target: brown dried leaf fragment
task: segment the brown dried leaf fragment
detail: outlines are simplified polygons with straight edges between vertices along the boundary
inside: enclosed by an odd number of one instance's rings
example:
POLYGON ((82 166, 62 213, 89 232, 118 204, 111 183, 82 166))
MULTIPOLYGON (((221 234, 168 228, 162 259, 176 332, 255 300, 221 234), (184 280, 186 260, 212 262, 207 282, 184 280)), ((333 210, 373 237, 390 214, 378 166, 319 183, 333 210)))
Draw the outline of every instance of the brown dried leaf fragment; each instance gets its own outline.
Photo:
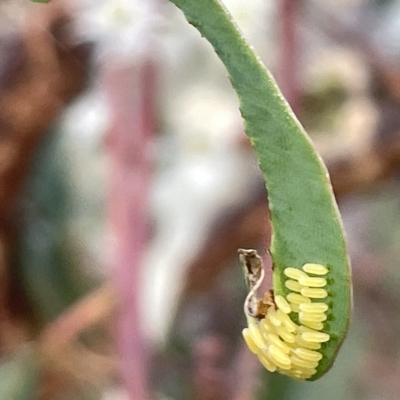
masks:
POLYGON ((265 274, 262 259, 254 249, 240 249, 238 250, 240 265, 241 263, 244 273, 246 282, 249 289, 249 293, 245 302, 245 312, 252 316, 260 319, 264 318, 268 310, 271 306, 275 306, 273 290, 272 289, 265 292, 262 298, 259 298, 257 292, 260 288, 263 282, 265 274))

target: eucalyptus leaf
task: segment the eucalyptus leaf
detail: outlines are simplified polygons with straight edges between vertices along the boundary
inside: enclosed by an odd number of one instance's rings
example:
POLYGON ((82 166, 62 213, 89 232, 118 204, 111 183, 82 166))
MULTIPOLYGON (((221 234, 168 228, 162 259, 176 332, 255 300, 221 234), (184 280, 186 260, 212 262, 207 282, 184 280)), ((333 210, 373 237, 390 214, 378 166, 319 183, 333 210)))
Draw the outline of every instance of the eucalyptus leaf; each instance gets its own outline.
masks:
POLYGON ((289 291, 284 285, 285 278, 283 272, 285 268, 290 267, 300 269, 305 263, 314 263, 321 264, 329 268, 328 290, 329 294, 327 302, 330 307, 330 315, 323 331, 330 334, 330 340, 322 347, 323 359, 318 363, 317 371, 309 380, 315 380, 324 374, 331 366, 348 329, 352 298, 350 268, 341 221, 326 168, 314 149, 309 138, 282 95, 272 76, 243 38, 228 12, 218 0, 169 0, 183 11, 188 21, 211 43, 227 70, 233 86, 239 98, 241 111, 245 124, 245 130, 253 146, 267 185, 273 234, 270 252, 274 264, 273 279, 273 289, 276 294, 288 295, 289 291))

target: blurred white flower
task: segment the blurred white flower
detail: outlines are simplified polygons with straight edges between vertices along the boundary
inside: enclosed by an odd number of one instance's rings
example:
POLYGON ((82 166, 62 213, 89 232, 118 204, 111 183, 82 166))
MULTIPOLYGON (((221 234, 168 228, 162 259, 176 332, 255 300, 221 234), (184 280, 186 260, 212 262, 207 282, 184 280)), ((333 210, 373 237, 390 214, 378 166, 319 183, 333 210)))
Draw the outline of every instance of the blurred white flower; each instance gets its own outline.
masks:
POLYGON ((275 21, 274 21, 276 9, 276 2, 271 1, 249 0, 245 1, 239 0, 223 0, 223 2, 231 14, 246 38, 259 52, 263 52, 268 42, 267 38, 273 35, 272 30, 275 29, 275 21))
POLYGON ((76 23, 78 31, 82 38, 96 42, 99 46, 100 58, 111 60, 115 57, 126 59, 133 59, 146 50, 153 37, 156 25, 159 19, 159 0, 148 0, 144 1, 136 0, 85 0, 79 3, 79 10, 76 17, 76 23))

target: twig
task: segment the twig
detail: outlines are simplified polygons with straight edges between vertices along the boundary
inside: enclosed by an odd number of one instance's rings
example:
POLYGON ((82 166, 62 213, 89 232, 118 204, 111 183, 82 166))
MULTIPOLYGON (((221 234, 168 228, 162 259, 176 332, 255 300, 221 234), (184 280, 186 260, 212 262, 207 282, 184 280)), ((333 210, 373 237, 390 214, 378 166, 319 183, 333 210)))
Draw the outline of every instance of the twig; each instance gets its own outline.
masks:
POLYGON ((115 291, 110 284, 107 284, 92 292, 70 308, 43 330, 39 339, 43 347, 56 349, 55 348, 63 346, 74 340, 83 331, 89 327, 102 321, 111 315, 116 306, 116 298, 115 291))

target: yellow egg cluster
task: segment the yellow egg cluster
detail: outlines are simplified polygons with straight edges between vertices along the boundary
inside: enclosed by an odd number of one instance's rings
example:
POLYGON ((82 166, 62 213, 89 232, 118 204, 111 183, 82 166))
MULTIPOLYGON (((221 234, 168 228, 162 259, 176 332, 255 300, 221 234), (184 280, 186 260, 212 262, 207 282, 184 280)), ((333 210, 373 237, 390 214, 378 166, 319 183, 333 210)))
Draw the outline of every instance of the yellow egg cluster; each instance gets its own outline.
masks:
POLYGON ((324 322, 327 318, 328 305, 323 301, 328 295, 326 288, 327 282, 324 276, 329 272, 325 266, 318 264, 305 264, 302 269, 287 268, 283 271, 287 279, 284 284, 291 292, 285 297, 278 295, 274 295, 274 306, 269 306, 263 319, 248 316, 248 328, 243 329, 243 336, 250 350, 257 355, 260 361, 267 370, 271 372, 277 371, 297 379, 308 379, 315 373, 319 362, 323 357, 320 351, 321 343, 329 341, 330 335, 323 332, 324 322), (297 322, 293 322, 293 316, 297 322))

